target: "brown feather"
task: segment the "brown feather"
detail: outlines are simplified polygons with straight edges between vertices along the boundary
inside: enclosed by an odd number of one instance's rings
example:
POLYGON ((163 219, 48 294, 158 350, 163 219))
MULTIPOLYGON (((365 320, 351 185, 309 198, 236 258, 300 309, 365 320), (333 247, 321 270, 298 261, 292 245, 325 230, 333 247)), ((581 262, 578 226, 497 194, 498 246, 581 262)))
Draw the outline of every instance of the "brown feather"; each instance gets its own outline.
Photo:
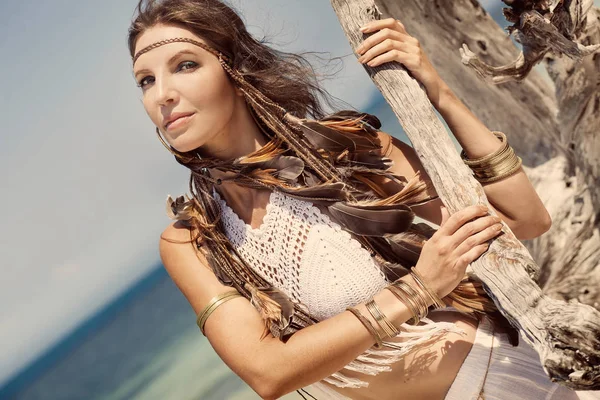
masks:
POLYGON ((414 214, 409 207, 402 204, 380 205, 356 204, 351 204, 343 202, 336 202, 328 207, 330 213, 335 220, 351 232, 359 235, 368 236, 383 236, 387 234, 392 234, 405 231, 411 224, 414 218, 414 214))
POLYGON ((244 167, 256 169, 271 170, 271 173, 278 178, 289 181, 293 181, 304 171, 304 162, 299 158, 291 156, 285 156, 279 155, 270 159, 251 161, 244 160, 243 163, 244 167))
POLYGON ((316 121, 308 120, 301 120, 299 124, 303 134, 317 149, 338 153, 347 149, 352 152, 361 151, 365 151, 381 149, 381 146, 377 143, 375 138, 365 135, 361 135, 349 132, 341 132, 335 129, 326 126, 316 121))
POLYGON ((342 110, 332 114, 324 117, 320 120, 326 123, 333 122, 360 121, 369 125, 376 130, 381 128, 381 123, 379 119, 374 115, 370 114, 357 112, 353 110, 342 110))
POLYGON ((274 337, 280 337, 283 331, 287 329, 291 321, 294 309, 294 305, 284 293, 273 287, 263 288, 259 288, 247 282, 246 287, 249 291, 251 295, 251 304, 257 309, 265 323, 265 330, 262 335, 261 340, 265 338, 269 330, 274 337))
POLYGON ((314 202, 333 202, 346 200, 346 195, 343 189, 345 184, 341 182, 334 183, 327 183, 321 184, 311 187, 279 187, 279 190, 293 197, 314 202))

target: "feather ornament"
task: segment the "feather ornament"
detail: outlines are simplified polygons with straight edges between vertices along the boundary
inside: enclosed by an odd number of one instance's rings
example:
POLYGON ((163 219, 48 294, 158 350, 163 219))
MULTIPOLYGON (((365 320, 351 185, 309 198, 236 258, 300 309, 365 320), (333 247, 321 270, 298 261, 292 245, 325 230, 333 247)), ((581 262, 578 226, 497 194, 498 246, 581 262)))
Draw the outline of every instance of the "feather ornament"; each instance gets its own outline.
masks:
POLYGON ((316 203, 327 202, 332 202, 343 201, 347 199, 347 195, 344 191, 345 184, 341 182, 334 183, 325 183, 309 187, 279 187, 278 190, 298 199, 311 201, 316 203))
POLYGON ((325 124, 333 122, 351 125, 356 125, 357 122, 361 124, 361 129, 363 129, 369 133, 374 134, 380 129, 382 125, 379 119, 375 115, 357 112, 353 110, 342 110, 332 114, 328 115, 319 120, 325 124))
POLYGON ((294 305, 283 292, 273 287, 257 287, 247 282, 245 286, 250 293, 251 297, 250 302, 260 314, 265 324, 265 329, 261 337, 261 341, 270 332, 275 338, 280 338, 289 326, 291 322, 294 309, 294 305))
POLYGON ((243 166, 242 173, 246 170, 255 169, 269 170, 276 178, 292 182, 294 182, 304 170, 304 163, 299 157, 277 155, 278 156, 265 160, 254 161, 240 160, 239 165, 243 166))
POLYGON ((369 151, 381 148, 376 139, 369 135, 365 135, 349 132, 341 132, 334 128, 313 120, 300 120, 299 126, 304 136, 317 148, 336 153, 340 153, 346 150, 353 152, 369 151))
POLYGON ((183 196, 178 196, 175 200, 168 194, 166 202, 166 213, 168 217, 172 220, 182 221, 186 227, 191 227, 191 221, 200 217, 198 210, 193 200, 187 197, 187 195, 183 196))
POLYGON ((403 204, 394 204, 380 205, 376 203, 356 204, 352 204, 345 202, 336 202, 327 208, 336 221, 345 227, 349 231, 358 235, 369 236, 382 236, 406 231, 410 226, 414 218, 414 214, 410 208, 403 204))

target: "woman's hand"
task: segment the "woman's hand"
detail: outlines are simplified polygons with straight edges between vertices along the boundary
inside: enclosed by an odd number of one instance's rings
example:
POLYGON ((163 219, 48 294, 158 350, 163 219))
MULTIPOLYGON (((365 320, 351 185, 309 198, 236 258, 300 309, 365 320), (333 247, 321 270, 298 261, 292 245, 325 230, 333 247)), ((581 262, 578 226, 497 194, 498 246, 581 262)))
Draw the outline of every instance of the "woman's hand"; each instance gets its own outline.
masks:
POLYGON ((400 21, 392 18, 381 20, 373 21, 360 28, 363 34, 372 34, 357 48, 357 52, 360 56, 358 61, 374 67, 393 61, 399 62, 407 68, 415 79, 422 83, 430 99, 439 94, 440 90, 445 84, 421 48, 417 39, 409 35, 400 21))
POLYGON ((449 217, 445 207, 442 208, 442 222, 439 229, 423 246, 419 259, 415 267, 422 276, 427 286, 438 294, 441 299, 451 292, 463 278, 467 265, 476 259, 488 249, 489 245, 488 241, 501 233, 502 224, 499 217, 487 215, 487 207, 479 205, 466 207, 449 217))

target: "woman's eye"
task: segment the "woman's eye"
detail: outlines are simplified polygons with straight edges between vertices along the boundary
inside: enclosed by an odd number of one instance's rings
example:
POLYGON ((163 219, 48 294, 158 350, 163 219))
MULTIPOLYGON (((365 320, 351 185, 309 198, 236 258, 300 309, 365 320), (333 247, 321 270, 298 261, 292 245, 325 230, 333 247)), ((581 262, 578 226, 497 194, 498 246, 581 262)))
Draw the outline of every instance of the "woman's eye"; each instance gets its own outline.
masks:
POLYGON ((151 84, 154 80, 154 78, 149 76, 143 78, 138 82, 138 86, 143 89, 144 88, 149 84, 151 84))
POLYGON ((190 70, 195 68, 199 65, 195 62, 191 61, 185 61, 181 63, 180 63, 177 70, 179 71, 182 70, 190 70))

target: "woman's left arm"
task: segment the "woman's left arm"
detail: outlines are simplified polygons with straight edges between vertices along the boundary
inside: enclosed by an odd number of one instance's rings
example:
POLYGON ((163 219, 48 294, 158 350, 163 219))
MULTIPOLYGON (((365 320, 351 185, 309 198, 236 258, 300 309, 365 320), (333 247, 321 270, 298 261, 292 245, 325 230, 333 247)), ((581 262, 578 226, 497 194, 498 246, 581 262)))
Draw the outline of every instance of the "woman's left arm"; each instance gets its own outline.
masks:
MULTIPOLYGON (((400 21, 391 18, 372 22, 364 26, 361 31, 366 34, 375 32, 358 47, 359 61, 373 67, 388 62, 401 62, 423 86, 431 102, 442 116, 468 157, 472 159, 482 157, 493 152, 499 148, 501 143, 491 131, 459 100, 438 74, 421 48, 418 40, 409 35, 400 21)), ((519 239, 532 239, 546 232, 551 227, 551 218, 522 168, 515 174, 495 182, 483 184, 484 191, 491 205, 519 239)), ((393 172, 409 177, 418 170, 425 180, 430 180, 413 149, 397 140, 393 140, 394 147, 389 156, 394 162, 393 172)), ((441 223, 441 213, 438 208, 443 204, 438 200, 413 209, 421 217, 437 224, 441 223)))

